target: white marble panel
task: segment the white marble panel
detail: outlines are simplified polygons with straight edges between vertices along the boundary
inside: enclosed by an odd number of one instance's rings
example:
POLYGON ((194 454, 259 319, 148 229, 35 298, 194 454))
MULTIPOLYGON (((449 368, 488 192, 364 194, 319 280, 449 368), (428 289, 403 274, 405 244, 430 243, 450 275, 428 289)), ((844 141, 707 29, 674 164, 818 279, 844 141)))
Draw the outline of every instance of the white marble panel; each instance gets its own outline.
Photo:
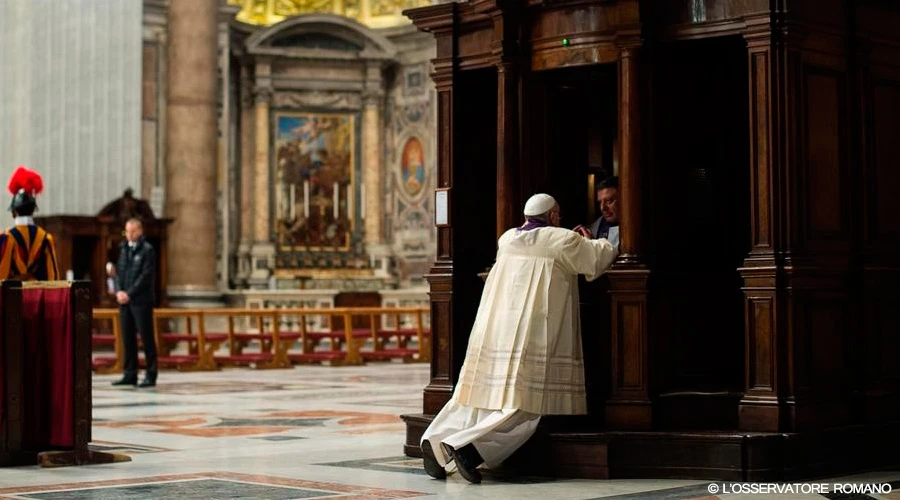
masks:
POLYGON ((4 183, 16 166, 22 164, 41 172, 45 182, 45 192, 39 200, 40 214, 93 214, 129 187, 141 193, 141 131, 140 100, 141 84, 142 2, 138 0, 0 0, 0 124, 0 180, 4 183))

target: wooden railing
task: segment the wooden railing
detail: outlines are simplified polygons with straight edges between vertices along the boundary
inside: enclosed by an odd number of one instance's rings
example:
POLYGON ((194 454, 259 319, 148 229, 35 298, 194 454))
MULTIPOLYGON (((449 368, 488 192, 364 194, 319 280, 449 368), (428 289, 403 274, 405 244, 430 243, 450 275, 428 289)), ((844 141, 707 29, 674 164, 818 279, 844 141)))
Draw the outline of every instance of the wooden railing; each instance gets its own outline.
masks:
MULTIPOLYGON (((217 370, 224 366, 250 366, 256 368, 290 368, 293 364, 329 362, 333 365, 358 365, 370 361, 400 359, 406 362, 430 362, 431 346, 430 309, 421 307, 365 308, 277 308, 255 309, 218 308, 202 309, 155 309, 153 320, 159 367, 175 367, 181 371, 217 370)), ((99 374, 121 371, 123 364, 122 340, 117 309, 95 309, 93 344, 95 350, 94 367, 99 374), (114 358, 96 352, 98 347, 114 346, 114 358)))

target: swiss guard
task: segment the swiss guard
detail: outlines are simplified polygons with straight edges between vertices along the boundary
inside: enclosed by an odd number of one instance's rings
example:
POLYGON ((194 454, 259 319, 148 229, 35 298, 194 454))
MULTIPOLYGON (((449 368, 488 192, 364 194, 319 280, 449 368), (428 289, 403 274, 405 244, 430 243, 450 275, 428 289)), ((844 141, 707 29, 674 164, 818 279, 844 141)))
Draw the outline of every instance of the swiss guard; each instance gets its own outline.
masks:
POLYGON ((20 165, 9 180, 8 188, 13 197, 9 209, 14 219, 14 225, 0 235, 0 279, 12 279, 26 281, 40 280, 45 281, 59 280, 59 276, 54 236, 34 223, 33 214, 37 208, 36 197, 43 189, 43 181, 39 174, 20 165))

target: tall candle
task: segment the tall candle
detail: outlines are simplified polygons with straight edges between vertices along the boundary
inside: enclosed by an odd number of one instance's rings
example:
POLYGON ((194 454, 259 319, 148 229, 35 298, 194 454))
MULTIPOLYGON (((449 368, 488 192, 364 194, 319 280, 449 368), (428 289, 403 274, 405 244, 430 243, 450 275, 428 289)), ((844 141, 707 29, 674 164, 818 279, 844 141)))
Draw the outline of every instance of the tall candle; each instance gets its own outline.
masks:
POLYGON ((353 206, 353 200, 352 185, 348 184, 346 187, 347 193, 346 192, 347 208, 347 216, 348 220, 352 221, 354 217, 353 206))
POLYGON ((292 183, 290 187, 290 209, 289 211, 291 220, 295 219, 296 214, 295 211, 295 197, 296 185, 292 183))
POLYGON ((333 216, 336 221, 339 216, 339 186, 336 181, 333 186, 333 216))
POLYGON ((365 184, 362 184, 360 188, 360 218, 365 220, 366 214, 366 195, 365 184))
POLYGON ((308 181, 304 181, 304 217, 307 218, 309 217, 309 186, 308 181))

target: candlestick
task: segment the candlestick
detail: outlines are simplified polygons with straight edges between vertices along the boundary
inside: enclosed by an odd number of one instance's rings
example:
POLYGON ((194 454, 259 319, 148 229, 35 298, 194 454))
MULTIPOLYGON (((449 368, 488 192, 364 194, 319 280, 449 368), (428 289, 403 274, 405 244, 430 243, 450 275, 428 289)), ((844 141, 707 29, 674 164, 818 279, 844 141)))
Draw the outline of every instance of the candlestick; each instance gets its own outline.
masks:
POLYGON ((365 220, 366 214, 366 195, 365 184, 362 184, 360 188, 360 218, 365 220))
POLYGON ((295 211, 295 197, 296 185, 292 183, 290 186, 290 209, 289 211, 291 220, 295 219, 296 214, 295 211))
POLYGON ((348 184, 346 187, 347 193, 346 192, 347 208, 347 216, 348 220, 352 222, 354 217, 353 206, 353 198, 352 185, 348 184))
POLYGON ((309 219, 309 186, 308 181, 304 181, 304 217, 309 219))
POLYGON ((339 186, 336 181, 333 186, 333 217, 336 221, 339 216, 339 186))

